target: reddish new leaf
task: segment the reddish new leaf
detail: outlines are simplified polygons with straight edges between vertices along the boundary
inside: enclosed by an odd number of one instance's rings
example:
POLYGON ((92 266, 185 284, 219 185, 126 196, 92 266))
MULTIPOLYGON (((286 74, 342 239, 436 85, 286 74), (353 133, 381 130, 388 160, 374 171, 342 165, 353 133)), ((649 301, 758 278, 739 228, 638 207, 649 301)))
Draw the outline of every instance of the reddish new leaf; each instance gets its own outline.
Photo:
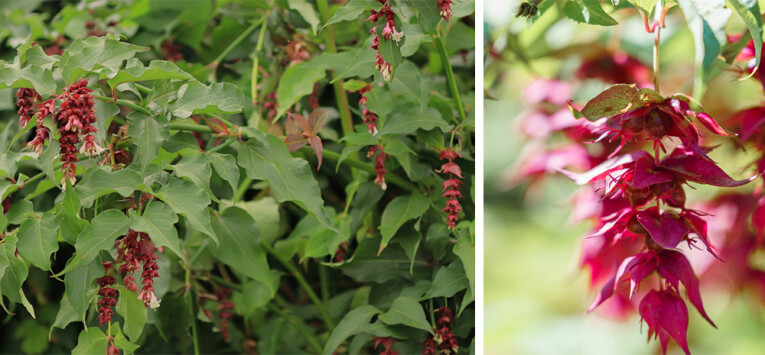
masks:
POLYGON ((659 291, 655 290, 651 290, 642 300, 639 306, 639 311, 641 318, 645 321, 649 328, 649 337, 656 334, 660 339, 663 353, 666 354, 666 350, 669 337, 673 338, 684 351, 689 355, 690 353, 687 342, 688 314, 686 306, 680 297, 671 291, 667 290, 659 291))
POLYGON ((677 244, 686 236, 690 229, 683 220, 669 213, 660 214, 654 209, 637 212, 637 218, 650 235, 653 240, 663 248, 670 249, 676 248, 677 244))
POLYGON ((735 180, 728 175, 713 162, 705 158, 696 151, 685 148, 680 146, 675 149, 670 156, 662 161, 660 166, 687 180, 710 185, 724 187, 735 187, 744 185, 754 180, 757 176, 752 177, 744 180, 735 180))
POLYGON ((676 284, 678 279, 685 287, 688 299, 705 319, 715 328, 717 327, 708 316, 705 311, 699 289, 699 282, 688 260, 681 252, 670 250, 663 250, 658 254, 660 259, 659 269, 659 273, 669 281, 676 284))

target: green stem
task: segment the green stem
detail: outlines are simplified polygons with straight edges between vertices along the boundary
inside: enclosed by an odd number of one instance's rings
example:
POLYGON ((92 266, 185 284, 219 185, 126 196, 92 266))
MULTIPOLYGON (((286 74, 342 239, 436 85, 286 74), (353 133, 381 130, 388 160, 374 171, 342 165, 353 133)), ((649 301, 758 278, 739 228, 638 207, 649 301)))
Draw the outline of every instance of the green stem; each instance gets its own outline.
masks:
POLYGON ((257 90, 257 76, 259 69, 259 54, 262 48, 264 40, 264 36, 266 31, 267 21, 264 21, 261 26, 258 41, 256 45, 255 51, 254 55, 255 55, 252 72, 252 80, 251 86, 252 100, 253 108, 257 105, 257 90))
MULTIPOLYGON (((344 81, 340 78, 335 78, 333 85, 337 102, 338 109, 341 119, 341 123, 344 135, 348 135, 354 131, 347 93, 343 87, 344 81)), ((323 35, 326 48, 329 53, 337 53, 337 46, 336 46, 333 26, 330 25, 323 28, 323 35)), ((317 0, 317 6, 319 10, 322 22, 326 23, 330 18, 330 13, 328 0, 317 0)))
MULTIPOLYGON (((34 182, 40 179, 45 176, 45 172, 41 172, 31 177, 22 183, 25 185, 28 183, 34 182)), ((20 189, 20 186, 16 184, 9 187, 6 191, 6 196, 8 196, 17 191, 20 189)), ((56 169, 58 168, 53 168, 56 169)))
POLYGON ((334 325, 323 303, 316 294, 306 280, 295 266, 291 262, 280 255, 269 245, 265 243, 261 243, 262 247, 266 250, 266 252, 278 260, 295 278, 308 295, 314 304, 327 327, 330 332, 334 329, 334 325))
POLYGON ((253 180, 249 177, 245 177, 243 181, 240 184, 237 190, 236 194, 235 201, 241 201, 244 196, 246 192, 252 184, 253 180))
POLYGON ((445 71, 451 95, 455 101, 460 118, 460 122, 466 121, 466 114, 459 93, 454 75, 453 69, 450 63, 448 55, 442 38, 440 33, 434 36, 434 41, 438 50, 439 55, 445 71))
POLYGON ((192 331, 192 337, 194 352, 195 355, 199 355, 200 354, 199 350, 198 337, 196 322, 196 316, 194 312, 190 286, 190 275, 191 271, 190 268, 190 264, 187 264, 186 267, 185 280, 187 289, 186 290, 186 299, 189 313, 191 317, 192 325, 191 323, 192 331))
MULTIPOLYGON (((215 79, 217 69, 221 61, 223 61, 230 52, 235 48, 256 29, 259 24, 266 22, 267 15, 265 15, 254 22, 246 29, 235 39, 209 64, 213 69, 211 75, 212 78, 215 79)), ((211 80, 214 82, 215 80, 211 80)))
MULTIPOLYGON (((407 190, 413 192, 419 189, 409 181, 391 173, 385 173, 386 182, 387 181, 407 190)), ((376 173, 373 165, 356 159, 349 158, 342 161, 345 165, 372 173, 376 173)), ((324 150, 322 153, 324 158, 335 161, 339 161, 341 154, 328 150, 324 150)))
POLYGON ((232 138, 225 141, 225 142, 208 150, 210 153, 219 151, 229 146, 236 141, 238 140, 234 138, 232 138))
POLYGON ((118 105, 130 108, 136 111, 143 113, 147 115, 152 115, 152 112, 147 109, 136 104, 131 102, 119 99, 115 101, 113 98, 97 95, 91 95, 96 99, 109 103, 115 103, 118 105))
POLYGON ((309 343, 309 344, 317 354, 321 354, 323 350, 320 344, 316 338, 307 330, 305 324, 301 319, 290 313, 282 310, 271 304, 267 304, 269 310, 275 313, 284 319, 288 323, 294 326, 305 338, 309 343))
POLYGON ((323 302, 325 303, 329 300, 330 294, 329 286, 327 268, 319 264, 318 266, 319 270, 320 283, 321 287, 321 297, 323 302))
POLYGON ((169 130, 183 131, 187 131, 205 133, 213 133, 213 131, 210 127, 196 124, 194 123, 185 123, 171 122, 169 126, 169 130))

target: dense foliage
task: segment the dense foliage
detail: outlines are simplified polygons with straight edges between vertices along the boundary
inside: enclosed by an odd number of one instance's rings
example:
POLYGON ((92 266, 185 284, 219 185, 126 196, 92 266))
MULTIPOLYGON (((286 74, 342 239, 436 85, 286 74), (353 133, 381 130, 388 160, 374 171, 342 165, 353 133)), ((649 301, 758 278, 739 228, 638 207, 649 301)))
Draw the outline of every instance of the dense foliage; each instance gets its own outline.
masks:
POLYGON ((7 314, 3 320, 0 351, 31 353, 403 353, 442 354, 474 352, 474 258, 474 2, 469 0, 354 0, 82 1, 76 3, 37 1, 2 2, 0 13, 0 94, 0 136, 3 213, 0 217, 0 304, 7 314))
MULTIPOLYGON (((502 40, 512 60, 522 61, 530 72, 539 67, 533 64, 548 56, 565 62, 573 53, 578 57, 565 65, 546 69, 554 75, 540 76, 527 86, 524 96, 529 109, 519 117, 521 130, 543 148, 526 154, 517 165, 511 184, 528 182, 529 186, 542 184, 545 176, 561 173, 583 187, 575 198, 574 218, 592 222, 593 228, 582 244, 580 266, 589 270, 591 286, 599 292, 589 310, 607 306, 610 313, 623 316, 637 312, 650 338, 658 339, 665 354, 671 339, 686 353, 690 353, 687 336, 690 319, 688 305, 714 328, 715 324, 705 309, 701 289, 734 283, 734 291, 762 288, 761 238, 763 228, 761 183, 755 183, 763 169, 762 157, 739 159, 751 141, 758 152, 762 150, 761 134, 762 110, 758 107, 734 114, 736 103, 726 93, 710 83, 726 70, 742 78, 761 78, 762 21, 758 1, 633 0, 612 2, 605 6, 597 1, 571 1, 556 5, 555 1, 532 1, 521 4, 516 16, 528 18, 530 37, 542 38, 558 19, 602 26, 631 26, 623 32, 602 30, 586 41, 551 48, 542 46, 521 47, 521 35, 511 34, 502 40), (694 43, 693 70, 681 70, 661 57, 684 41, 694 43), (719 158, 740 174, 749 169, 749 178, 735 180, 717 164, 719 158), (686 190, 701 188, 706 194, 687 199, 686 190), (732 146, 724 155, 715 154, 720 145, 732 146), (669 32, 672 44, 663 45, 662 34, 669 32), (701 103, 714 105, 714 112, 705 110, 701 103), (679 37, 684 29, 689 36, 679 37)), ((506 60, 501 47, 491 43, 487 56, 493 64, 506 60)))

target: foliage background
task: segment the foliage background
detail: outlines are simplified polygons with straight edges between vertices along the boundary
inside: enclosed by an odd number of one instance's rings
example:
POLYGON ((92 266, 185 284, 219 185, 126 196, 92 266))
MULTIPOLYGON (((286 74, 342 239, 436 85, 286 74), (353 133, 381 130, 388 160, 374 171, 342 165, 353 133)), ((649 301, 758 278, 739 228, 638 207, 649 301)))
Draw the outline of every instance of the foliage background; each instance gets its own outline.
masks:
MULTIPOLYGON (((601 312, 585 313, 596 293, 588 289, 587 272, 578 268, 581 240, 590 227, 587 223, 572 223, 573 195, 580 188, 561 175, 547 177, 540 188, 527 191, 525 185, 509 188, 509 181, 530 140, 520 133, 518 117, 527 108, 522 97, 525 86, 538 78, 557 79, 574 83, 573 73, 582 62, 582 53, 595 46, 616 46, 651 67, 653 36, 644 31, 642 22, 633 9, 608 12, 620 23, 613 28, 574 23, 554 7, 529 27, 527 20, 514 17, 520 1, 487 0, 484 4, 486 51, 492 43, 503 59, 485 57, 485 194, 485 337, 486 354, 537 354, 582 353, 593 354, 660 354, 658 342, 646 343, 646 325, 641 328, 637 313, 623 321, 608 317, 601 312), (519 55, 530 59, 528 67, 519 60, 519 55), (584 46, 574 50, 565 50, 578 45, 584 46)), ((710 316, 720 328, 715 330, 691 311, 689 344, 694 354, 758 354, 765 346, 761 333, 765 323, 765 312, 755 294, 742 294, 731 298, 730 290, 706 286, 702 280, 701 291, 710 316)), ((662 34, 662 93, 680 92, 691 93, 693 73, 693 40, 679 9, 672 9, 662 34)), ((760 83, 752 79, 740 82, 736 73, 719 71, 709 84, 702 103, 711 116, 721 120, 738 110, 758 104, 762 99, 760 83)), ((753 159, 753 155, 733 151, 731 141, 720 141, 723 145, 710 156, 735 177, 752 176, 741 168, 753 159)), ((584 103, 609 85, 596 80, 589 80, 574 85, 572 100, 584 103)), ((700 189, 688 191, 690 202, 708 198, 711 190, 700 189)), ((726 28, 726 33, 740 33, 746 30, 740 21, 732 20, 726 28)), ((675 347, 669 349, 674 355, 683 352, 675 347)), ((750 192, 752 186, 741 188, 750 192)))
MULTIPOLYGON (((394 64, 393 82, 386 84, 376 67, 367 18, 370 8, 380 8, 378 1, 170 1, 140 0, 132 1, 0 1, 1 81, 4 86, 30 86, 12 80, 18 46, 45 59, 27 43, 64 49, 90 35, 115 35, 101 43, 114 44, 119 36, 147 50, 125 45, 132 66, 143 67, 153 60, 174 58, 169 76, 180 81, 141 80, 145 88, 128 84, 117 89, 120 106, 101 99, 96 107, 100 123, 145 120, 124 107, 147 110, 158 118, 172 116, 169 125, 159 118, 144 142, 131 130, 122 145, 135 160, 120 172, 148 172, 154 194, 174 185, 185 206, 197 207, 209 197, 215 202, 201 209, 213 217, 211 227, 184 213, 176 223, 165 219, 180 236, 180 247, 193 262, 189 266, 167 247, 160 258, 160 277, 154 286, 163 302, 157 312, 121 299, 112 327, 122 351, 144 353, 190 353, 192 326, 198 326, 198 345, 203 353, 332 353, 335 347, 352 353, 376 351, 373 336, 396 338, 393 350, 405 353, 419 352, 436 323, 432 309, 446 305, 456 312, 451 329, 459 340, 461 354, 474 350, 474 172, 473 1, 456 1, 452 22, 440 24, 447 58, 455 70, 454 86, 464 105, 466 118, 459 118, 446 76, 446 67, 430 36, 440 18, 435 1, 395 1, 398 25, 407 33, 400 46, 385 41, 385 57, 394 64), (269 126, 270 114, 282 115, 291 108, 309 118, 313 99, 327 114, 327 123, 318 133, 324 144, 324 162, 319 170, 315 153, 307 148, 288 155, 281 123, 269 126), (463 172, 461 225, 452 233, 444 224, 439 150, 449 146, 452 138, 463 158, 457 160, 463 172), (223 286, 232 289, 233 319, 229 320, 232 341, 223 341, 215 302, 199 306, 197 296, 210 297, 223 286), (373 137, 362 122, 358 78, 373 85, 368 107, 380 116, 379 125, 385 138, 373 137), (331 70, 350 79, 346 88, 356 133, 345 135, 331 70), (374 184, 373 161, 364 158, 369 145, 384 144, 387 154, 388 188, 384 191, 374 184), (202 159, 217 145, 217 153, 228 156, 240 178, 228 179, 202 159), (260 239, 248 240, 246 261, 233 243, 224 243, 215 252, 208 230, 228 239, 257 234, 260 239), (385 212, 394 201, 419 204, 418 213, 397 207, 385 212), (223 116, 241 129, 249 143, 238 143, 237 128, 214 120, 223 116), (200 154, 190 131, 198 131, 208 153, 200 154), (263 154, 278 171, 266 174, 258 154, 263 154), (219 91, 179 89, 181 83, 215 88, 219 91), (334 33, 319 29, 335 13, 334 33), (292 186, 279 186, 275 175, 286 176, 292 186), (255 62, 260 73, 257 85, 251 81, 255 62), (185 118, 191 114, 207 116, 198 122, 185 118), (184 99, 198 107, 178 109, 184 99), (382 232, 391 244, 380 250, 382 232), (427 3, 427 16, 414 10, 427 3), (327 53, 335 42, 339 54, 327 53), (204 311, 214 311, 214 323, 204 311), (125 320, 138 313, 140 321, 125 320), (330 4, 326 13, 319 3, 330 4)), ((20 306, 8 301, 15 316, 3 314, 0 329, 0 353, 20 353, 102 352, 105 348, 105 334, 97 333, 95 277, 103 276, 99 261, 112 259, 110 245, 90 265, 77 268, 77 275, 92 275, 67 287, 48 273, 23 262, 30 272, 22 288, 35 308, 35 320, 20 306), (88 317, 73 315, 61 300, 66 288, 71 296, 78 287, 88 317)), ((83 219, 92 220, 107 208, 121 209, 124 198, 152 188, 128 183, 115 191, 102 184, 120 183, 115 172, 99 170, 93 158, 80 160, 76 192, 95 196, 96 206, 74 210, 83 219), (102 181, 88 180, 99 173, 102 181)), ((62 178, 58 171, 54 179, 42 178, 12 196, 12 205, 34 206, 34 212, 66 213, 60 202, 65 196, 53 182, 62 178)), ((3 161, 3 172, 18 169, 20 181, 49 168, 59 160, 51 154, 38 158, 20 141, 12 144, 13 161, 3 161)), ((5 150, 19 130, 12 88, 0 90, 0 144, 5 150)), ((92 88, 99 87, 109 96, 109 82, 98 82, 124 69, 122 60, 81 70, 92 88)), ((53 273, 61 271, 76 249, 59 239, 60 249, 54 256, 53 273)), ((58 94, 66 83, 55 60, 52 65, 58 94)), ((9 234, 17 231, 15 222, 8 227, 9 234)), ((126 300, 135 296, 121 288, 126 300)))

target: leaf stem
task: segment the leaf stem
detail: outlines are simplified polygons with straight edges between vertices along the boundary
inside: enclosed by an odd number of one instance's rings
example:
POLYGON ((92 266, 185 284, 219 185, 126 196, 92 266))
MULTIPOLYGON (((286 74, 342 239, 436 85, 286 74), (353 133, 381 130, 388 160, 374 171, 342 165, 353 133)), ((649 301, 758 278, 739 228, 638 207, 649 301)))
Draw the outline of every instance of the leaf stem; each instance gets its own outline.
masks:
MULTIPOLYGON (((345 82, 340 78, 335 78, 333 85, 335 93, 338 109, 341 119, 341 123, 344 135, 348 135, 354 131, 352 118, 349 106, 349 102, 347 93, 343 86, 345 82)), ((337 47, 335 41, 334 30, 332 25, 323 28, 323 35, 326 48, 329 53, 337 53, 337 47)), ((330 18, 330 12, 328 0, 317 0, 317 4, 322 22, 326 23, 330 18)), ((333 77, 336 75, 333 71, 333 77)))
POLYGON ((199 350, 198 337, 196 322, 196 315, 194 314, 193 305, 191 294, 190 283, 190 272, 191 274, 190 264, 187 264, 185 268, 186 268, 185 276, 186 286, 186 299, 189 313, 191 317, 192 337, 193 346, 195 355, 199 355, 200 354, 199 350))
POLYGON ((446 74, 449 89, 452 97, 455 101, 456 107, 460 118, 460 122, 464 122, 466 119, 466 115, 459 93, 451 64, 441 35, 439 31, 434 37, 433 39, 435 43, 446 74))
POLYGON ((254 55, 255 55, 253 62, 251 90, 252 96, 252 102, 253 108, 257 105, 257 82, 258 84, 257 76, 259 69, 259 54, 262 48, 264 41, 264 37, 266 30, 267 23, 267 19, 265 22, 264 20, 260 29, 259 37, 257 42, 254 55))
MULTIPOLYGON (((391 173, 386 173, 385 175, 386 181, 394 184, 409 191, 418 191, 417 187, 409 181, 391 173)), ((348 158, 343 161, 343 163, 351 167, 366 171, 371 173, 375 173, 374 165, 352 158, 348 158)), ((341 154, 325 149, 322 153, 324 158, 335 161, 339 161, 341 154)))
POLYGON ((143 113, 147 115, 152 115, 152 112, 147 109, 136 104, 131 102, 119 99, 115 101, 113 98, 92 94, 93 98, 109 103, 115 103, 118 105, 130 108, 136 111, 143 113))
POLYGON ((334 329, 334 325, 323 303, 316 294, 306 280, 295 266, 291 262, 280 255, 269 245, 266 243, 260 243, 265 250, 265 251, 279 261, 295 278, 308 295, 314 304, 327 327, 330 332, 334 329))
POLYGON ((663 25, 663 21, 661 1, 658 1, 655 8, 654 12, 654 24, 656 25, 654 29, 654 36, 653 59, 653 76, 654 90, 659 92, 659 67, 660 63, 659 60, 660 32, 663 25))
POLYGON ((260 18, 254 22, 246 29, 225 48, 209 65, 212 66, 212 70, 211 77, 215 79, 218 66, 226 57, 235 48, 261 24, 261 22, 264 23, 268 15, 265 15, 260 18))

